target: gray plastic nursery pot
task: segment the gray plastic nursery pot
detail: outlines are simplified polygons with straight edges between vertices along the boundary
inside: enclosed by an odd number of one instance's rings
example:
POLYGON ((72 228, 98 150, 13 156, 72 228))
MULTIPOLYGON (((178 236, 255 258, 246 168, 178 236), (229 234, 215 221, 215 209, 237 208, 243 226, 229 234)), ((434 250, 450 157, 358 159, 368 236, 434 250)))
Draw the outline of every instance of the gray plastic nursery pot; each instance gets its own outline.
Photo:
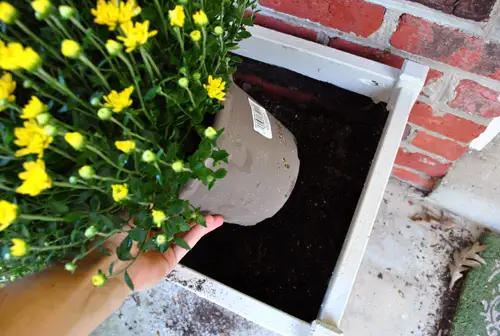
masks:
POLYGON ((226 150, 229 154, 229 162, 225 167, 228 173, 225 178, 217 181, 214 187, 210 190, 198 180, 192 180, 183 189, 180 196, 208 213, 224 215, 226 222, 248 226, 256 224, 276 214, 284 205, 288 199, 295 185, 299 171, 299 160, 294 136, 276 119, 234 83, 233 82, 227 93, 224 109, 217 113, 213 127, 224 130, 217 143, 220 148, 226 150))

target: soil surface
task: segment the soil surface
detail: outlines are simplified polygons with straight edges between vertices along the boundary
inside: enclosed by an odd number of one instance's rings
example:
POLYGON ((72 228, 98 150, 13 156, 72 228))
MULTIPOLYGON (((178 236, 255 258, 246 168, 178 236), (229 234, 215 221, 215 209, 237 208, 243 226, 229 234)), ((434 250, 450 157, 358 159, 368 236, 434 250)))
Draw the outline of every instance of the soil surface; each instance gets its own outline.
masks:
POLYGON ((244 60, 235 78, 237 83, 279 120, 295 135, 298 144, 301 169, 295 189, 283 209, 273 217, 253 227, 245 227, 227 224, 203 239, 183 260, 183 264, 257 299, 282 310, 305 321, 315 321, 352 218, 387 117, 387 112, 384 104, 374 104, 370 99, 328 84, 316 81, 292 72, 253 61, 244 60))

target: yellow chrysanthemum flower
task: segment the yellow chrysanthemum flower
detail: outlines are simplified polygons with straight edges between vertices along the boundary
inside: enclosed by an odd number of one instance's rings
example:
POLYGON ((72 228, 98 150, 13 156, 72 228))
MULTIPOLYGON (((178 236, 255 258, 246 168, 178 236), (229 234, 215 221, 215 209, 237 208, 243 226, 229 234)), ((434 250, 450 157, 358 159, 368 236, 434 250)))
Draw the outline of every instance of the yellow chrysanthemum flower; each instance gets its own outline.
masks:
POLYGON ((208 24, 209 22, 208 18, 204 11, 203 10, 199 10, 199 11, 192 15, 193 19, 195 24, 199 26, 204 26, 208 24))
POLYGON ((106 281, 106 276, 103 274, 99 273, 92 276, 92 283, 95 287, 99 287, 103 286, 106 281))
POLYGON ((136 149, 136 144, 135 142, 130 140, 125 140, 127 141, 115 141, 115 144, 116 148, 123 152, 127 154, 129 154, 136 149))
POLYGON ((36 118, 39 114, 44 113, 48 108, 48 106, 44 104, 40 101, 38 97, 32 95, 31 99, 28 104, 25 105, 22 111, 24 112, 19 116, 23 119, 32 119, 36 118))
POLYGON ((169 16, 171 26, 178 27, 183 27, 185 23, 185 18, 184 7, 181 5, 177 5, 173 10, 169 10, 168 14, 169 16))
MULTIPOLYGON (((12 76, 11 74, 7 72, 0 78, 0 100, 6 100, 7 102, 11 102, 15 101, 15 97, 13 94, 16 88, 16 82, 12 80, 12 76)), ((4 110, 6 106, 0 106, 0 111, 4 110)))
POLYGON ((134 0, 127 0, 127 2, 120 1, 119 3, 115 0, 108 1, 102 0, 98 0, 97 4, 96 9, 92 9, 91 12, 95 17, 94 22, 103 25, 107 25, 111 31, 115 30, 117 26, 128 22, 132 20, 132 18, 140 14, 141 12, 141 7, 137 6, 136 1, 134 0))
POLYGON ((120 202, 128 197, 128 186, 127 184, 123 184, 119 185, 120 184, 116 184, 111 186, 112 188, 112 194, 113 198, 116 202, 120 202))
POLYGON ((22 194, 33 196, 37 196, 39 194, 44 190, 52 187, 52 181, 48 174, 46 173, 44 160, 40 160, 25 162, 23 165, 25 171, 18 175, 19 178, 24 181, 21 186, 17 188, 16 192, 22 194))
POLYGON ((167 218, 164 212, 160 210, 153 210, 152 212, 153 222, 158 226, 156 227, 161 227, 162 224, 166 219, 167 218))
POLYGON ((201 39, 201 32, 199 30, 195 30, 190 33, 190 37, 192 41, 197 42, 201 39))
POLYGON ((14 128, 14 134, 16 137, 15 144, 20 147, 24 147, 15 152, 15 156, 20 157, 25 156, 31 154, 38 154, 39 159, 43 157, 44 150, 48 147, 53 140, 53 138, 45 134, 44 128, 32 121, 28 121, 24 123, 24 128, 14 128))
POLYGON ((20 56, 19 63, 20 65, 24 70, 31 71, 31 72, 37 70, 40 66, 42 62, 42 60, 38 53, 35 52, 31 47, 27 47, 24 51, 20 56))
POLYGON ((104 97, 105 102, 104 106, 108 108, 112 109, 113 112, 118 113, 131 106, 133 102, 130 98, 131 95, 134 90, 134 86, 130 86, 119 93, 113 89, 110 94, 104 97))
POLYGON ((157 35, 158 31, 154 30, 148 33, 150 22, 147 20, 142 23, 138 22, 134 23, 130 21, 120 26, 124 33, 126 37, 120 36, 117 37, 118 40, 123 41, 124 45, 127 47, 126 52, 129 53, 133 51, 138 46, 146 44, 149 38, 157 35))
POLYGON ((82 149, 85 142, 85 138, 84 137, 81 133, 77 132, 67 132, 64 137, 65 141, 69 144, 76 150, 80 150, 82 149))
POLYGON ((0 231, 4 230, 8 227, 16 220, 17 216, 18 206, 9 202, 4 200, 0 200, 0 231))
POLYGON ((73 40, 69 40, 67 39, 63 41, 61 45, 61 53, 66 57, 70 58, 75 59, 79 57, 82 51, 82 49, 81 45, 77 42, 73 40))
POLYGON ((22 44, 15 42, 10 42, 6 44, 2 41, 0 41, 0 67, 4 70, 17 70, 21 69, 20 60, 24 51, 22 44))
POLYGON ((10 247, 10 254, 13 256, 17 257, 21 257, 27 254, 28 250, 28 247, 27 242, 21 239, 15 238, 11 240, 13 246, 10 247))
POLYGON ((31 4, 32 7, 35 11, 36 12, 43 16, 47 15, 50 10, 52 6, 51 2, 48 0, 33 0, 31 4))
POLYGON ((135 0, 128 0, 126 3, 122 1, 120 1, 119 12, 119 23, 122 24, 126 23, 132 20, 132 18, 140 14, 141 12, 141 7, 138 6, 135 0))
POLYGON ((18 14, 17 9, 10 4, 10 3, 2 1, 1 3, 0 1, 0 21, 2 21, 6 23, 6 24, 10 24, 14 23, 17 18, 18 14))
POLYGON ((208 84, 204 84, 204 87, 207 91, 209 97, 212 98, 216 99, 220 101, 224 101, 225 99, 226 92, 223 90, 225 90, 226 82, 220 77, 215 79, 210 75, 208 79, 208 84))

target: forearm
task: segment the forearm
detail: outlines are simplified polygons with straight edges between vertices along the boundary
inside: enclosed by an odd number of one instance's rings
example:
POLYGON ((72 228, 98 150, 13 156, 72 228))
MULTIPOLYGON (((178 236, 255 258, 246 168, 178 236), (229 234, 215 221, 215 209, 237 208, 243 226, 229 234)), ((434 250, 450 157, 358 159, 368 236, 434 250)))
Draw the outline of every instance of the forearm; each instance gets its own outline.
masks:
POLYGON ((110 261, 105 258, 90 258, 85 265, 81 264, 74 275, 64 270, 61 265, 55 266, 45 271, 28 277, 0 289, 0 329, 3 335, 28 335, 34 332, 38 335, 87 335, 120 306, 130 291, 120 278, 116 278, 109 280, 104 288, 97 288, 92 285, 91 278, 99 268, 105 269, 110 261))

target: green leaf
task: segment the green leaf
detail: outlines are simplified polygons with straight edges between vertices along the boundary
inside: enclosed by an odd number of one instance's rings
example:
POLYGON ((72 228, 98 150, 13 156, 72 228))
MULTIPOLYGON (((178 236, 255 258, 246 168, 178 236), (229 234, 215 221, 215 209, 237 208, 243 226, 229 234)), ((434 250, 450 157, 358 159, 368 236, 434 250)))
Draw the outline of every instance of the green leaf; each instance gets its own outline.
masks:
POLYGON ((116 250, 116 252, 118 259, 124 261, 131 260, 132 258, 131 253, 130 255, 130 250, 132 246, 132 239, 128 236, 123 239, 123 240, 116 250))
POLYGON ((148 90, 144 97, 145 102, 146 101, 149 101, 153 99, 158 93, 161 89, 160 86, 154 86, 154 87, 148 90))
POLYGON ((221 168, 217 170, 214 174, 215 178, 220 179, 224 178, 227 174, 227 170, 223 168, 221 168))
POLYGON ((146 239, 146 234, 143 229, 139 228, 140 227, 136 227, 129 231, 129 237, 133 240, 138 242, 141 243, 146 239))
POLYGON ((124 276, 125 284, 126 282, 127 286, 132 290, 130 291, 134 291, 134 285, 127 271, 125 271, 124 276))
POLYGON ((64 203, 59 201, 53 200, 51 201, 50 202, 50 206, 52 211, 58 214, 67 213, 69 212, 69 207, 64 203))
POLYGON ((174 240, 175 244, 187 250, 190 250, 191 248, 184 239, 180 238, 175 238, 174 240))

